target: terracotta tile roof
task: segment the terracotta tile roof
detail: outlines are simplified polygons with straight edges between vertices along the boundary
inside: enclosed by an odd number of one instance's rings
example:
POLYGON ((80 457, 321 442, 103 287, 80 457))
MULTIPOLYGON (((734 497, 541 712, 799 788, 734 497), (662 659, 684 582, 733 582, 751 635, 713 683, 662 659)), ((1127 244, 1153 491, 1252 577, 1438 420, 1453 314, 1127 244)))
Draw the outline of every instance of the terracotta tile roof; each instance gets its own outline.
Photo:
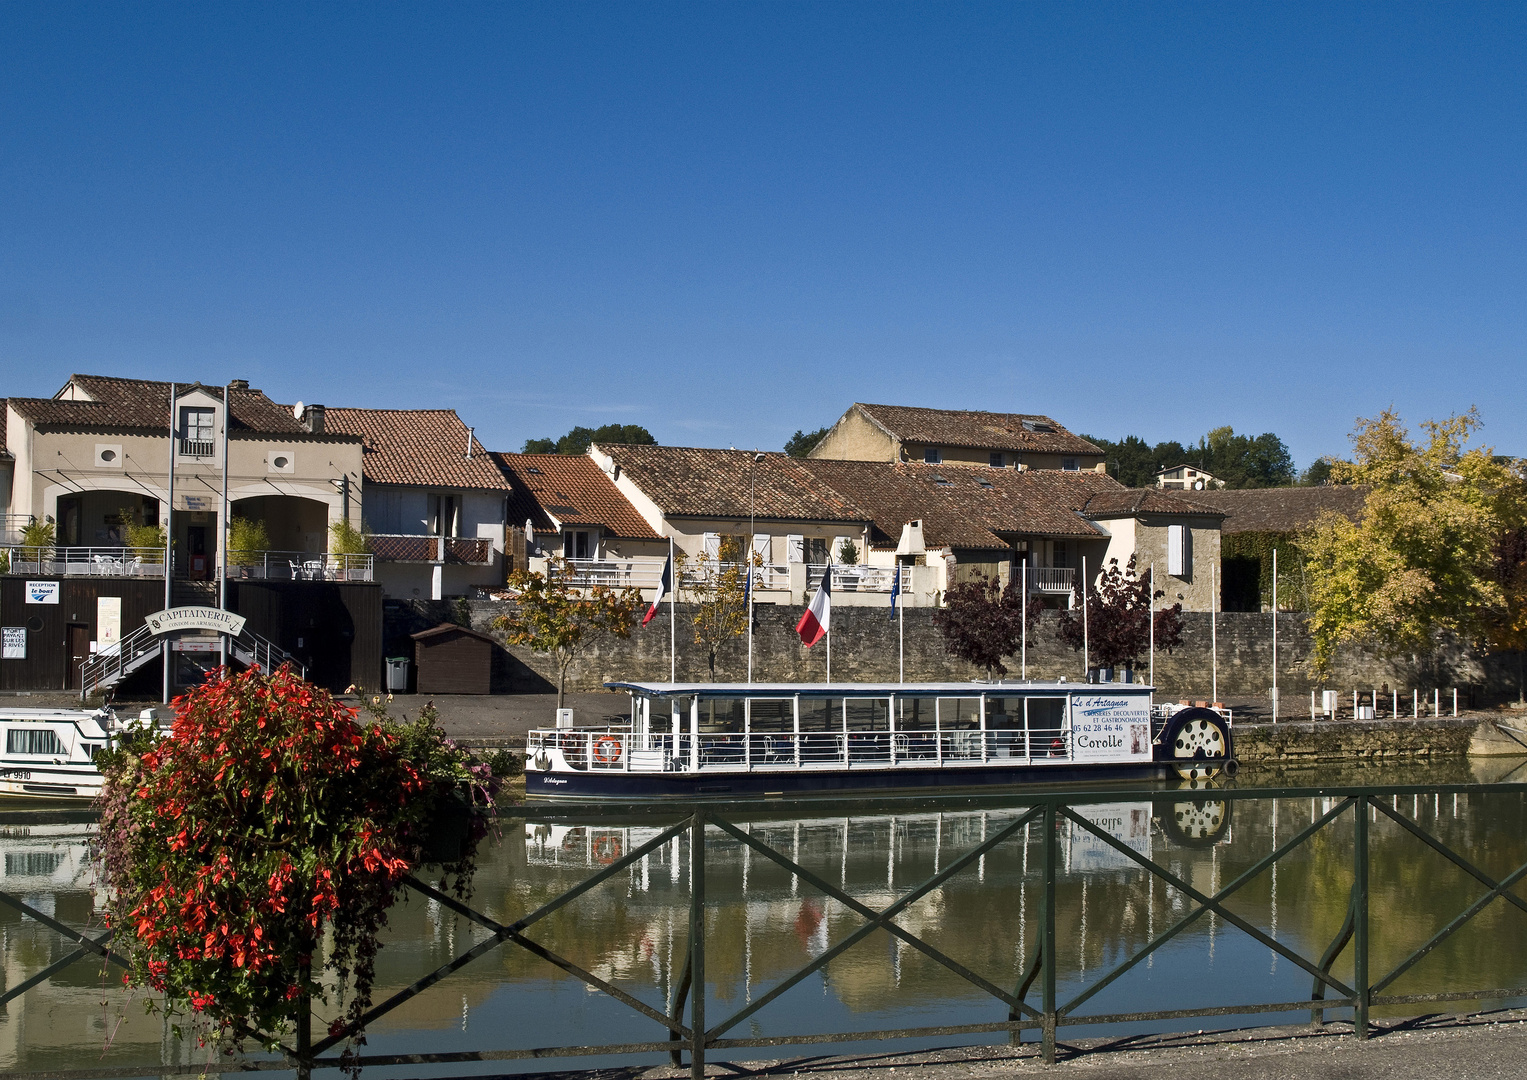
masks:
MULTIPOLYGON (((169 382, 74 374, 62 394, 72 388, 89 399, 55 397, 51 399, 11 399, 18 412, 36 424, 63 427, 135 429, 164 432, 169 429, 169 382)), ((258 389, 233 390, 230 396, 230 437, 238 437, 241 433, 285 435, 322 439, 312 434, 294 416, 290 407, 274 402, 258 389)), ((196 388, 221 401, 224 387, 198 384, 176 384, 181 391, 196 388)))
POLYGON ((1223 512, 1155 488, 1125 489, 1102 492, 1090 498, 1084 510, 1088 517, 1095 519, 1134 516, 1142 513, 1223 516, 1223 512))
POLYGON ((1363 510, 1368 491, 1366 486, 1336 485, 1323 486, 1203 491, 1187 492, 1181 497, 1216 510, 1225 515, 1221 530, 1226 534, 1249 532, 1296 532, 1312 525, 1321 512, 1329 510, 1357 521, 1363 510))
POLYGON ((1046 416, 855 403, 854 407, 903 442, 1000 450, 1069 454, 1101 454, 1102 450, 1046 416))
POLYGON ((754 451, 601 444, 595 448, 610 458, 667 516, 747 518, 751 514, 760 519, 859 523, 871 520, 851 500, 819 483, 804 461, 776 452, 762 452, 754 463, 754 451))
POLYGON ((597 525, 619 539, 662 539, 590 457, 553 454, 520 454, 495 452, 492 456, 514 483, 514 493, 511 497, 508 520, 516 526, 529 519, 537 530, 556 528, 552 519, 564 525, 597 525))
POLYGON ((1082 515, 1083 508, 1097 493, 1122 489, 1115 480, 1101 473, 1052 470, 975 469, 907 463, 861 462, 808 459, 801 463, 823 484, 852 499, 873 521, 872 547, 896 546, 905 522, 922 519, 925 542, 930 547, 1006 549, 1015 536, 1043 536, 1059 538, 1096 538, 1105 534, 1082 515))
POLYGON ((325 428, 363 438, 362 470, 365 483, 507 491, 512 486, 488 451, 473 437, 471 458, 466 457, 469 430, 453 409, 411 410, 327 407, 325 428))

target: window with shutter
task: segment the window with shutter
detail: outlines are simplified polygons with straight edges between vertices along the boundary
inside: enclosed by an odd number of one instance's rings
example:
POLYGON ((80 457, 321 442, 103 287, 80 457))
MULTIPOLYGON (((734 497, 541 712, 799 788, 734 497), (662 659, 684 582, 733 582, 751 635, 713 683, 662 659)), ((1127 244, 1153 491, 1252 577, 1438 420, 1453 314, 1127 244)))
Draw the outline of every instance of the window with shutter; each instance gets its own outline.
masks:
POLYGON ((719 559, 720 549, 720 533, 706 532, 703 536, 703 554, 706 559, 714 561, 719 559))
POLYGON ((1168 534, 1168 574, 1179 577, 1187 577, 1190 555, 1188 548, 1189 544, 1187 529, 1181 525, 1168 525, 1168 534))
POLYGON ((788 563, 801 563, 805 561, 804 550, 804 537, 800 534, 787 534, 786 539, 786 557, 788 563))

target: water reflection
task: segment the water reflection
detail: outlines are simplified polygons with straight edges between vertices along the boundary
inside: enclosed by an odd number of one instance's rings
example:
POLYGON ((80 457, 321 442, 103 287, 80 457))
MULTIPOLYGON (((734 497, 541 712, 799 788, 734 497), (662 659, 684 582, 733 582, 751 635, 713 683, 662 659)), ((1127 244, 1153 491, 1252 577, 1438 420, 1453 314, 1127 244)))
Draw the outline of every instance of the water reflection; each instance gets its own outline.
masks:
MULTIPOLYGON (((522 949, 505 944, 401 1007, 372 1029, 371 1052, 500 1048, 660 1039, 658 1026, 522 949)), ((712 1023, 742 1007, 862 926, 860 917, 789 870, 713 829, 707 847, 707 1011, 712 1023)), ((690 881, 687 837, 677 836, 534 927, 532 938, 659 1010, 672 996, 686 957, 690 881)), ((913 947, 878 930, 730 1032, 739 1037, 1005 1020, 1007 1008, 913 947)), ((760 819, 736 822, 746 833, 873 909, 883 909, 1022 817, 1022 808, 989 811, 760 819)), ((1336 806, 1340 800, 1271 798, 1231 803, 1203 790, 1157 802, 1144 796, 1078 809, 1102 832, 1210 895, 1336 806)), ((1141 948, 1196 905, 1085 828, 1062 820, 1058 825, 1057 935, 1062 1002, 1141 948)), ((1033 821, 907 908, 898 924, 997 985, 1013 987, 1038 945, 1042 823, 1033 821)), ((1312 979, 1298 966, 1209 913, 1083 1007, 1091 1013, 1307 999, 1312 979)), ((0 1070, 93 1064, 109 1031, 116 1031, 106 1062, 186 1056, 91 962, 13 1000, 0 1015, 0 1070)), ((576 826, 508 820, 484 857, 472 905, 500 922, 513 922, 659 834, 651 825, 576 826)), ((1341 927, 1353 881, 1351 811, 1238 891, 1226 907, 1306 957, 1318 957, 1341 927)), ((1372 972, 1383 973, 1485 890, 1371 808, 1372 972)), ((1527 860, 1527 805, 1520 796, 1469 794, 1392 799, 1392 806, 1498 879, 1527 860)), ((0 833, 6 889, 71 926, 98 928, 84 856, 85 831, 40 827, 0 833)), ((1394 993, 1522 984, 1527 978, 1522 912, 1497 902, 1395 984, 1394 993)), ((417 896, 394 911, 379 965, 378 1001, 486 938, 488 932, 417 896)), ((0 908, 5 986, 15 985, 69 950, 52 932, 0 908)), ((1456 778, 1430 771, 1382 774, 1397 783, 1456 778)), ((1351 978, 1349 954, 1335 965, 1337 978, 1351 978)))

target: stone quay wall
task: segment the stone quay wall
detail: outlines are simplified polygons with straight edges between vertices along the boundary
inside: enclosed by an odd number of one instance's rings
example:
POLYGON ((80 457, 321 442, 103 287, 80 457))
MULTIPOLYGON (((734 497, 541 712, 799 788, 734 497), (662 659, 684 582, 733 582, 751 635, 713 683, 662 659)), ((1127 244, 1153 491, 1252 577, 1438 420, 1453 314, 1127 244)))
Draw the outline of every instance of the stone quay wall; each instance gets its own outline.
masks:
MULTIPOLYGON (((1408 700, 1412 689, 1442 688, 1447 708, 1454 685, 1479 698, 1515 693, 1516 659, 1487 657, 1455 644, 1428 658, 1385 658, 1361 647, 1341 650, 1328 681, 1315 683, 1308 668, 1311 646, 1307 615, 1286 613, 1277 617, 1277 667, 1283 716, 1308 715, 1310 690, 1328 688, 1343 694, 1387 686, 1408 700)), ((1212 634, 1210 614, 1185 612, 1183 642, 1171 653, 1157 651, 1155 677, 1159 699, 1209 700, 1214 692, 1214 655, 1218 656, 1219 699, 1269 698, 1273 665, 1273 619, 1267 613, 1219 613, 1212 634)), ((832 680, 897 682, 901 655, 907 681, 969 681, 986 673, 948 655, 929 609, 908 608, 894 619, 887 609, 839 607, 832 614, 832 680)), ((670 608, 665 604, 653 621, 624 640, 608 637, 591 644, 568 672, 568 690, 598 690, 608 680, 668 680, 669 674, 670 608)), ((754 681, 819 682, 826 678, 827 644, 805 649, 794 632, 800 610, 772 605, 755 608, 753 671, 754 681)), ((503 641, 492 624, 508 605, 489 601, 387 601, 385 616, 386 655, 413 655, 407 635, 448 621, 468 625, 503 641)), ((495 657, 493 689, 497 694, 555 690, 556 664, 550 656, 508 646, 495 657)), ((1060 643, 1055 633, 1055 615, 1048 612, 1030 634, 1027 675, 1042 680, 1085 678, 1081 654, 1060 643)), ((681 681, 711 681, 704 648, 695 643, 688 604, 678 606, 676 677, 681 681)), ((747 640, 738 636, 719 650, 714 675, 716 682, 747 680, 747 640)), ((1019 677, 1018 657, 1008 659, 1009 678, 1019 677)), ((1145 681, 1150 675, 1143 657, 1136 681, 1145 681)))

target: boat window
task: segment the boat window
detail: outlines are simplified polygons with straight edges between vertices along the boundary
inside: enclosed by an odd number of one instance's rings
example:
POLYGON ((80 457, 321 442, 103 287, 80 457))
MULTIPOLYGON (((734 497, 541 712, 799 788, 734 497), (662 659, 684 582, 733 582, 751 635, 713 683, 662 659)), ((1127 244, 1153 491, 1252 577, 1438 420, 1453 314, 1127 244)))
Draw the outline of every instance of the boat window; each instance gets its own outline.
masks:
POLYGON ((753 732, 791 732, 794 728, 794 699, 748 699, 749 730, 753 732))
POLYGON ((935 726, 935 704, 932 699, 924 698, 897 696, 896 701, 896 730, 901 731, 933 730, 935 726))
POLYGON ((6 751, 10 754, 62 755, 63 747, 56 733, 48 729, 27 730, 23 729, 12 729, 7 732, 6 751))
POLYGON ((1018 730, 1024 727, 1024 703, 1026 699, 1021 697, 1006 698, 988 697, 986 707, 986 730, 1018 730))
POLYGON ((800 718, 800 731, 807 732, 842 731, 842 698, 829 698, 823 699, 802 697, 799 702, 800 718))
POLYGON ((937 702, 938 723, 941 730, 970 730, 980 728, 980 698, 939 698, 937 702))
POLYGON ((1062 697, 1030 697, 1025 700, 1027 715, 1027 726, 1030 733, 1031 744, 1036 748, 1042 746, 1041 739, 1054 740, 1060 738, 1065 726, 1065 713, 1066 699, 1062 697))
POLYGON ((845 705, 847 728, 851 731, 884 731, 888 730, 890 700, 877 698, 870 699, 852 698, 846 700, 845 705))
POLYGON ((693 699, 689 694, 668 699, 669 714, 676 722, 678 730, 686 732, 689 730, 693 699))
POLYGON ((699 702, 698 729, 701 733, 716 734, 742 733, 744 724, 745 706, 743 699, 707 699, 701 698, 699 702))

